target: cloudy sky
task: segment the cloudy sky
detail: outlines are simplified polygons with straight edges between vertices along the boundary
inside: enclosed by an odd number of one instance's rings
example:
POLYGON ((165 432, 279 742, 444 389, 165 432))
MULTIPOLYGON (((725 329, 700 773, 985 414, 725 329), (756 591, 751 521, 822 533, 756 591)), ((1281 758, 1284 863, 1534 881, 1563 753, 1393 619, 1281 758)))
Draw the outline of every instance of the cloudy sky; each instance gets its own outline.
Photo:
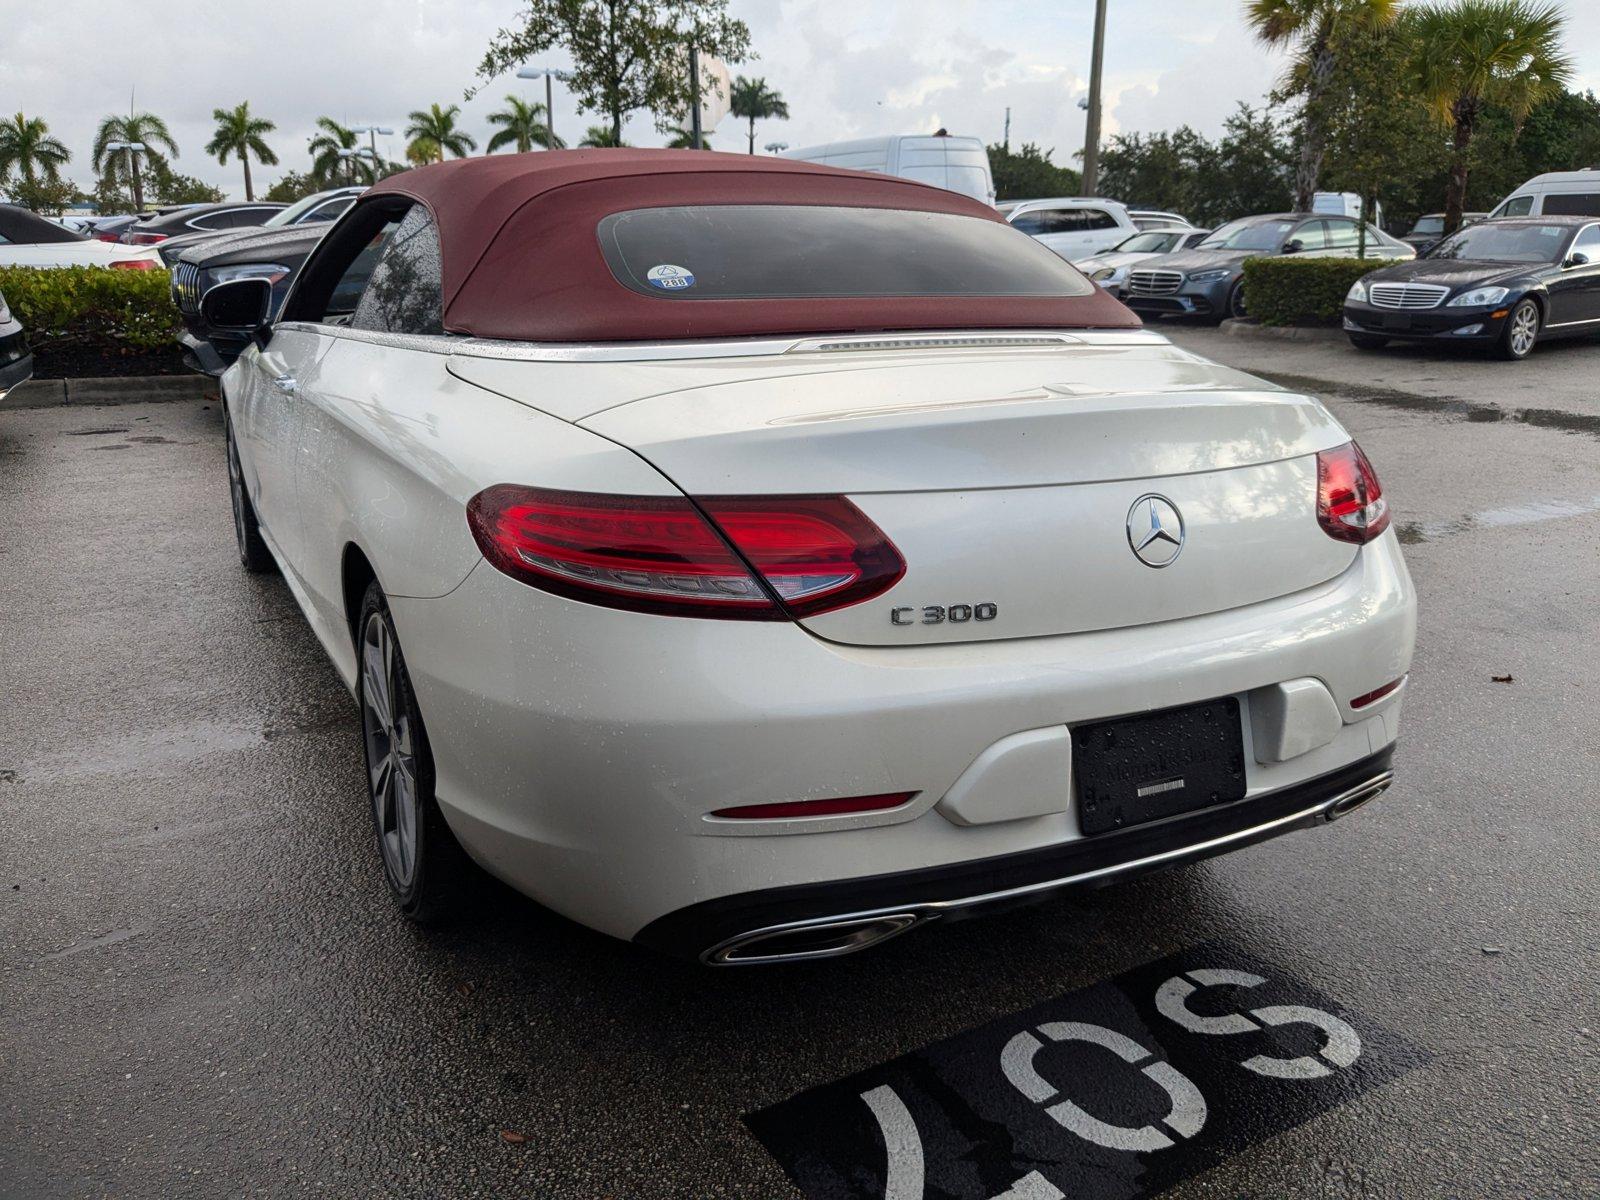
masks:
MULTIPOLYGON (((398 135, 379 141, 393 159, 403 158, 405 114, 433 102, 460 103, 489 37, 520 11, 520 0, 167 0, 160 4, 76 0, 66 32, 58 5, 26 0, 0 0, 0 111, 42 116, 75 154, 69 175, 90 182, 89 151, 98 119, 133 102, 166 118, 182 151, 177 166, 243 197, 239 166, 221 166, 204 155, 213 109, 245 100, 279 127, 270 139, 282 165, 257 173, 258 180, 309 166, 305 148, 317 116, 393 126, 398 135)), ((1082 147, 1083 115, 1075 105, 1086 89, 1094 0, 732 0, 731 9, 750 24, 757 60, 734 69, 763 76, 788 100, 792 118, 758 125, 758 145, 780 140, 796 147, 839 138, 936 129, 1000 140, 1007 106, 1012 108, 1012 142, 1036 141, 1065 163, 1082 147)), ((1283 65, 1254 46, 1241 21, 1242 0, 1111 0, 1106 62, 1108 131, 1162 130, 1186 122, 1213 134, 1239 99, 1258 103, 1283 65)), ((1600 88, 1600 2, 1569 0, 1569 43, 1582 86, 1600 88)), ((490 131, 484 117, 512 90, 542 101, 542 83, 501 78, 463 108, 463 126, 483 145, 490 131)), ((574 143, 598 116, 581 115, 557 84, 555 116, 557 132, 574 143)), ((624 134, 633 145, 662 144, 648 116, 639 113, 624 134)), ((712 140, 718 148, 743 148, 743 130, 729 117, 712 140)))

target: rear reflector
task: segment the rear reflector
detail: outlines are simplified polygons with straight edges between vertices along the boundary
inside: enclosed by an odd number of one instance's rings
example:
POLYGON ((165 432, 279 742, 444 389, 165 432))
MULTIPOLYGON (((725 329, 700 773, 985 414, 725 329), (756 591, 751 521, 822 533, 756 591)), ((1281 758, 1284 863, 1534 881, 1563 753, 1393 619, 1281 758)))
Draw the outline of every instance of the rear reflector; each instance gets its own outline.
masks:
POLYGON ((1357 444, 1352 442, 1318 454, 1318 522, 1328 537, 1360 545, 1375 539, 1390 525, 1391 513, 1375 471, 1357 444))
POLYGON ((882 811, 899 807, 911 799, 917 793, 908 792, 879 795, 746 805, 715 810, 710 815, 714 817, 732 819, 773 819, 843 815, 882 811))
POLYGON ((853 604, 885 591, 904 573, 904 564, 894 547, 854 505, 840 497, 721 498, 704 501, 705 512, 685 497, 637 497, 559 491, 504 484, 487 489, 468 502, 468 523, 483 554, 497 569, 534 587, 609 607, 674 615, 775 621, 853 604))
POLYGON ((1350 701, 1351 709, 1360 709, 1371 705, 1397 691, 1405 681, 1406 677, 1402 676, 1401 678, 1391 682, 1373 691, 1358 697, 1350 701))

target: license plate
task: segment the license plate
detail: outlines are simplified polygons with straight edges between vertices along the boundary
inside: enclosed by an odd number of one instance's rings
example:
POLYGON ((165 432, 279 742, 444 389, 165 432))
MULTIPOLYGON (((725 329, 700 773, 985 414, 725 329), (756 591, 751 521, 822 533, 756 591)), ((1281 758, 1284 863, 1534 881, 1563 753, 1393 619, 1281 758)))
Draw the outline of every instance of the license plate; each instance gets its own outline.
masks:
POLYGON ((1413 325, 1413 317, 1408 314, 1385 314, 1383 320, 1383 328, 1389 330, 1403 331, 1410 330, 1413 325))
POLYGON ((1085 835, 1099 834, 1242 799, 1247 791, 1239 702, 1230 697, 1150 714, 1099 722, 1074 728, 1072 752, 1080 828, 1085 835))

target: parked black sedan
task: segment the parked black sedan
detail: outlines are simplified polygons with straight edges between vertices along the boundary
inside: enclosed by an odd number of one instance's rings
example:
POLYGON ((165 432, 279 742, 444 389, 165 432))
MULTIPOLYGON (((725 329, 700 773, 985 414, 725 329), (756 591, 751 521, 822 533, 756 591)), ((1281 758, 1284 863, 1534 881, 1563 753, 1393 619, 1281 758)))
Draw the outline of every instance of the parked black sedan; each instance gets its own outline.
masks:
POLYGON ((188 205, 174 211, 160 213, 147 219, 143 218, 126 229, 120 237, 124 243, 137 245, 155 245, 170 237, 202 231, 215 232, 259 226, 286 206, 279 203, 265 202, 235 203, 188 205))
MULTIPOLYGON (((341 215, 365 189, 362 185, 335 188, 310 195, 271 214, 265 221, 252 223, 241 232, 249 234, 256 231, 322 222, 330 223, 341 215)), ((160 243, 158 251, 169 270, 183 252, 193 246, 224 237, 240 235, 241 229, 231 227, 225 230, 202 229, 169 237, 160 243)))
POLYGON ((32 375, 33 360, 24 330, 7 305, 4 295, 0 293, 0 398, 32 375))
MULTIPOLYGON (((1417 217, 1410 231, 1403 236, 1402 240, 1413 246, 1419 256, 1425 254, 1443 239, 1446 219, 1446 213, 1426 213, 1417 217)), ((1485 219, 1488 214, 1480 212, 1463 214, 1463 226, 1475 224, 1485 219)))
POLYGON ((1490 221, 1460 230, 1417 261, 1390 266, 1364 276, 1351 289, 1344 306, 1344 328, 1356 348, 1378 350, 1392 340, 1444 342, 1490 346, 1507 359, 1524 359, 1541 339, 1600 333, 1600 222, 1592 217, 1543 216, 1490 221))

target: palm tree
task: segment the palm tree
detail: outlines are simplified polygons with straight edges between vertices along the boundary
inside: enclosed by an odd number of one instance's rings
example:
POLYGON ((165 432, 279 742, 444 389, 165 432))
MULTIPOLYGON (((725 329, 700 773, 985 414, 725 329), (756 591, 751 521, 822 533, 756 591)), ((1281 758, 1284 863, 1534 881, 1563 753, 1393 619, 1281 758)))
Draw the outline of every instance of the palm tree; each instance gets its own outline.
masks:
POLYGON ((447 109, 434 102, 429 110, 411 112, 405 134, 411 140, 407 150, 408 158, 420 162, 444 162, 447 152, 457 157, 464 157, 477 148, 475 140, 463 131, 456 129, 456 121, 461 108, 453 103, 447 109))
POLYGON ((368 183, 373 182, 375 171, 366 151, 341 155, 340 151, 357 151, 358 134, 328 117, 317 118, 316 125, 320 132, 308 142, 308 151, 313 156, 312 175, 320 183, 329 184, 342 172, 350 184, 355 184, 358 171, 368 183))
POLYGON ((29 118, 19 111, 15 116, 0 123, 0 183, 4 183, 14 172, 21 180, 31 184, 38 181, 40 177, 52 183, 58 181, 60 170, 70 159, 70 153, 62 142, 48 134, 48 126, 42 118, 29 118))
POLYGON ((1445 200, 1445 233, 1458 229, 1466 199, 1470 150, 1478 121, 1489 104, 1507 109, 1519 125, 1538 104, 1561 93, 1571 78, 1571 61, 1560 51, 1564 15, 1558 4, 1515 0, 1460 0, 1452 5, 1428 4, 1408 9, 1404 19, 1412 50, 1407 90, 1420 97, 1452 131, 1452 158, 1445 200))
POLYGON ((622 147, 626 145, 612 127, 596 125, 591 125, 586 131, 584 139, 579 143, 579 147, 590 148, 613 148, 622 147))
POLYGON ((217 158, 219 164, 225 165, 231 153, 238 156, 243 168, 247 202, 254 199, 249 155, 254 152, 258 162, 264 165, 276 165, 279 159, 264 141, 264 135, 276 129, 275 124, 268 119, 251 116, 247 100, 230 110, 218 108, 213 111, 213 118, 217 123, 213 138, 204 151, 217 158))
MULTIPOLYGON (((668 148, 683 149, 691 149, 696 148, 693 130, 680 127, 671 127, 666 131, 672 135, 667 144, 668 148)), ((712 148, 709 141, 710 135, 702 131, 698 148, 708 150, 712 148)))
POLYGON ((519 153, 529 152, 536 144, 547 149, 563 148, 566 144, 552 134, 545 106, 537 102, 530 103, 515 95, 509 95, 504 109, 488 114, 487 119, 490 124, 502 127, 489 140, 485 152, 491 154, 505 146, 514 145, 519 153))
POLYGON ((1304 96, 1300 156, 1295 175, 1295 210, 1309 212, 1318 183, 1327 141, 1327 115, 1322 108, 1337 62, 1335 47, 1343 34, 1357 28, 1376 29, 1393 24, 1400 10, 1400 0, 1247 0, 1246 19, 1260 41, 1272 47, 1294 46, 1295 54, 1287 75, 1285 91, 1304 96))
POLYGON ((111 115, 103 119, 97 130, 92 153, 92 166, 108 181, 114 183, 120 180, 130 188, 135 212, 143 209, 142 181, 139 162, 141 156, 147 164, 166 164, 166 158, 160 147, 175 157, 180 153, 164 121, 150 112, 139 112, 123 116, 111 115), (115 142, 143 144, 144 149, 136 153, 109 150, 109 144, 115 142))
POLYGON ((788 119, 789 111, 786 103, 779 93, 768 88, 764 78, 755 79, 739 76, 733 82, 730 95, 730 111, 736 118, 748 119, 748 151, 752 156, 755 152, 755 124, 758 119, 788 119))

